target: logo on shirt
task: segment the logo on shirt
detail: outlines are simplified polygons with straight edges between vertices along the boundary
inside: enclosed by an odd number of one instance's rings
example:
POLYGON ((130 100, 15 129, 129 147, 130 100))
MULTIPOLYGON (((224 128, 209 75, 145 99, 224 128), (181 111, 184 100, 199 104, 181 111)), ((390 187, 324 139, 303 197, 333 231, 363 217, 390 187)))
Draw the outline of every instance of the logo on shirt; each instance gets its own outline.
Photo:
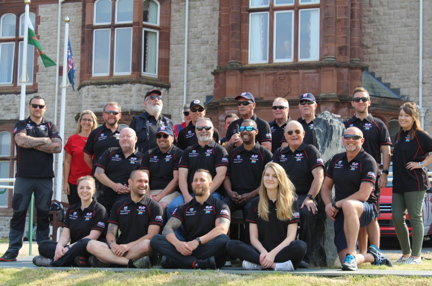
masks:
POLYGON ((213 206, 206 206, 204 210, 205 214, 210 214, 213 210, 213 206))
POLYGON ((155 155, 151 157, 149 161, 149 162, 154 163, 158 163, 159 161, 157 156, 155 155))
POLYGON ((212 149, 207 149, 205 153, 205 156, 208 157, 212 155, 213 151, 212 149))
POLYGON ((405 139, 405 142, 410 142, 410 135, 407 135, 405 139))
POLYGON ((89 213, 86 213, 85 217, 85 221, 89 221, 93 216, 93 213, 91 212, 87 212, 89 213))
POLYGON ((78 219, 78 215, 76 211, 72 212, 74 213, 70 213, 69 218, 70 220, 74 220, 78 219))
POLYGON ((26 128, 26 129, 30 130, 34 128, 33 127, 31 124, 27 123, 26 128))
POLYGON ((229 214, 228 210, 224 209, 223 208, 220 212, 221 215, 225 215, 229 216, 229 214))
POLYGON ((295 158, 296 162, 302 161, 303 157, 304 159, 303 153, 297 153, 296 155, 295 153, 295 158))
POLYGON ((107 138, 107 136, 103 133, 101 133, 97 139, 99 141, 106 140, 107 138))
POLYGON ((237 155, 236 159, 235 157, 233 161, 234 164, 238 163, 242 163, 243 160, 242 159, 240 155, 237 155))
POLYGON ((354 170, 358 169, 359 165, 358 167, 359 163, 357 162, 353 162, 350 166, 350 171, 356 171, 354 170))
POLYGON ((137 210, 137 214, 139 215, 143 215, 141 214, 145 213, 146 209, 146 206, 139 206, 137 210))
POLYGON ((111 161, 113 161, 117 162, 122 161, 122 158, 117 154, 115 154, 111 159, 111 161))
POLYGON ((169 155, 166 155, 164 159, 165 159, 165 162, 169 162, 173 159, 173 155, 171 154, 167 154, 169 155))
POLYGON ((294 218, 299 219, 300 217, 299 212, 294 212, 293 215, 293 220, 294 218))
POLYGON ((367 178, 368 177, 374 180, 376 179, 376 174, 373 172, 368 172, 367 174, 367 178))
POLYGON ((271 126, 271 133, 274 133, 276 130, 274 126, 271 126))
POLYGON ((191 138, 195 136, 195 133, 194 133, 190 130, 189 129, 185 137, 187 138, 191 138))
POLYGON ((221 159, 222 163, 228 163, 228 158, 224 157, 223 159, 222 157, 222 161, 221 159))
POLYGON ((196 210, 195 212, 194 208, 190 208, 186 211, 185 215, 188 216, 192 216, 196 214, 196 210))
POLYGON ((365 123, 364 126, 364 130, 370 130, 372 128, 372 124, 370 123, 365 123))
POLYGON ((124 206, 124 208, 120 210, 119 215, 127 215, 131 212, 130 211, 127 206, 124 206))
POLYGON ((156 216, 155 219, 155 221, 162 223, 163 223, 163 219, 162 216, 156 216))
POLYGON ((323 164, 323 159, 321 158, 317 158, 317 163, 322 164, 323 164))
POLYGON ((250 159, 251 161, 251 163, 256 163, 258 161, 259 157, 257 154, 253 154, 255 155, 251 155, 250 159))
POLYGON ((199 157, 197 156, 199 155, 196 150, 192 150, 190 154, 189 152, 189 158, 199 157))
POLYGON ((335 165, 334 168, 342 168, 343 166, 342 160, 338 161, 335 165))
POLYGON ((46 125, 39 125, 38 128, 42 131, 46 131, 47 127, 46 125))
POLYGON ((279 159, 281 163, 282 162, 285 162, 289 159, 283 154, 282 154, 279 159))
POLYGON ((266 133, 266 139, 272 139, 272 137, 271 133, 266 133))
POLYGON ((98 221, 97 226, 104 229, 105 227, 105 223, 103 222, 99 222, 98 221))
POLYGON ((308 128, 311 130, 315 129, 314 128, 314 124, 312 123, 308 125, 308 128))
POLYGON ((114 133, 113 136, 116 140, 119 140, 120 136, 120 133, 114 133))
POLYGON ((132 165, 137 164, 138 160, 138 158, 136 157, 131 157, 129 160, 131 165, 132 164, 134 164, 132 165))

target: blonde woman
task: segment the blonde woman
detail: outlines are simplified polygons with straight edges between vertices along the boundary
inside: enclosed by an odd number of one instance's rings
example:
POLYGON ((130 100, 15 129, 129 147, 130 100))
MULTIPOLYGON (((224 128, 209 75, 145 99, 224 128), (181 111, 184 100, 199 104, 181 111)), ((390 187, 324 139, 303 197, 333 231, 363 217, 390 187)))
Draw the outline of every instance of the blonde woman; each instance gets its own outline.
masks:
POLYGON ((77 193, 77 179, 83 176, 91 175, 91 168, 85 163, 83 150, 90 132, 97 127, 97 119, 94 113, 90 110, 83 110, 80 114, 77 122, 76 133, 70 137, 64 147, 65 151, 64 166, 63 174, 64 176, 63 191, 68 195, 68 199, 70 206, 81 201, 77 193))
POLYGON ((232 240, 227 243, 227 251, 233 257, 239 258, 243 260, 243 268, 256 270, 263 269, 268 269, 292 271, 298 267, 307 250, 307 246, 305 242, 299 240, 295 240, 299 218, 297 199, 295 193, 294 186, 288 178, 283 168, 278 163, 270 162, 265 167, 262 176, 261 184, 259 190, 259 197, 252 202, 247 220, 250 224, 250 236, 251 246, 240 241, 232 240))

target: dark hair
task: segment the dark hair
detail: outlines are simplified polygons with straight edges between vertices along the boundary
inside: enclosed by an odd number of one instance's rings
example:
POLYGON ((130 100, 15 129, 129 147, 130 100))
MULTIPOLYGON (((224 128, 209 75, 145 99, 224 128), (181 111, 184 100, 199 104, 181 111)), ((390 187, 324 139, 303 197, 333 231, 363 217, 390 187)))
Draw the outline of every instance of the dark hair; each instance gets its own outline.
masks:
POLYGON ((46 100, 42 97, 40 95, 36 95, 32 97, 29 101, 28 105, 30 105, 33 99, 40 99, 44 100, 44 101, 46 105, 46 100))
MULTIPOLYGON (((420 114, 419 110, 417 106, 414 102, 406 102, 400 106, 400 110, 402 110, 413 118, 413 124, 410 130, 409 131, 409 136, 410 140, 414 140, 416 131, 422 131, 420 118, 420 114)), ((400 140, 401 134, 403 130, 400 126, 399 132, 397 133, 396 140, 400 140)))

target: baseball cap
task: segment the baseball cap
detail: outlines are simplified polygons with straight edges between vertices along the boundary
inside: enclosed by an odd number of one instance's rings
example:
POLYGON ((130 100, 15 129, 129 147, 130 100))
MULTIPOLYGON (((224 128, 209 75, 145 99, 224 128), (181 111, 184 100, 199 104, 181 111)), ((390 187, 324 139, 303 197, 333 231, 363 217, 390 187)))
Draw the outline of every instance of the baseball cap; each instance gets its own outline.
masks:
POLYGON ((299 102, 303 100, 306 100, 316 102, 315 96, 313 94, 309 93, 305 93, 301 95, 299 99, 299 102))
POLYGON ((163 133, 169 135, 174 136, 174 134, 173 129, 169 126, 160 126, 157 130, 156 134, 161 133, 163 133))
POLYGON ((236 97, 235 96, 235 100, 236 100, 241 97, 246 98, 244 99, 252 100, 250 101, 255 102, 254 95, 253 97, 252 93, 248 92, 244 92, 242 93, 236 97))
POLYGON ((204 107, 204 103, 202 103, 199 99, 197 99, 193 100, 190 104, 190 110, 192 110, 195 106, 199 106, 203 108, 206 108, 204 107))
POLYGON ((183 110, 183 112, 190 112, 190 104, 185 104, 183 110))
POLYGON ((162 95, 162 92, 160 90, 154 89, 149 91, 145 94, 144 98, 145 98, 150 95, 150 94, 155 93, 159 95, 162 95))

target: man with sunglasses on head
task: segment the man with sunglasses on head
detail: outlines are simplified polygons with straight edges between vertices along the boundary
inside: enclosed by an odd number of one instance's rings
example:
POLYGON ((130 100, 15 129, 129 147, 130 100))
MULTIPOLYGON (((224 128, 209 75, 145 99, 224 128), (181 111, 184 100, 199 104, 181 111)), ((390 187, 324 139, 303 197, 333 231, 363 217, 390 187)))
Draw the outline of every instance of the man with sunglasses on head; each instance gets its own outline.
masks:
MULTIPOLYGON (((356 87, 353 92, 352 105, 355 111, 354 117, 344 122, 346 128, 353 127, 353 126, 359 128, 363 133, 365 141, 363 145, 364 150, 373 156, 378 165, 378 169, 382 158, 383 168, 378 174, 377 180, 374 191, 377 198, 375 207, 379 217, 379 205, 380 189, 387 185, 387 178, 389 170, 391 158, 391 141, 388 129, 381 119, 371 116, 368 110, 369 106, 371 105, 370 96, 367 90, 362 87, 356 87)), ((380 231, 377 217, 374 221, 365 228, 361 229, 359 239, 359 247, 360 253, 364 253, 367 251, 368 237, 371 245, 376 246, 379 250, 380 244, 380 231)))
POLYGON ((13 215, 10 221, 9 241, 9 245, 8 249, 2 257, 0 257, 0 261, 16 261, 19 251, 22 246, 22 239, 24 231, 27 210, 33 193, 35 197, 37 217, 37 231, 36 235, 38 243, 49 238, 49 209, 53 193, 52 184, 52 178, 54 177, 53 164, 53 153, 61 153, 62 143, 57 127, 51 122, 44 119, 44 115, 46 111, 46 101, 40 96, 34 96, 29 101, 28 108, 30 115, 27 119, 18 121, 15 126, 14 131, 14 138, 17 150, 17 168, 13 199, 12 198, 13 215))
POLYGON ((266 164, 272 160, 272 153, 268 150, 260 145, 255 139, 259 132, 257 128, 256 122, 251 119, 244 120, 239 128, 240 134, 243 144, 230 152, 228 158, 229 164, 224 184, 226 195, 222 201, 229 206, 231 213, 237 210, 242 210, 246 228, 244 240, 249 243, 248 226, 246 222, 247 215, 250 208, 250 201, 258 195, 258 191, 261 181, 262 173, 266 164))
POLYGON ((101 126, 93 130, 90 134, 84 147, 84 160, 89 167, 93 169, 94 165, 100 157, 108 148, 113 147, 119 147, 119 138, 120 130, 119 121, 122 117, 120 105, 116 102, 109 102, 104 105, 102 115, 104 122, 101 126))
POLYGON ((305 242, 308 246, 307 253, 301 267, 307 267, 307 263, 312 262, 313 256, 317 242, 315 229, 317 218, 317 203, 315 200, 321 188, 324 177, 324 165, 320 153, 316 147, 311 144, 307 144, 304 139, 306 134, 302 124, 298 121, 292 120, 287 124, 284 135, 288 146, 278 149, 273 156, 272 161, 281 165, 294 185, 296 190, 300 212, 300 226, 299 239, 305 242))
POLYGON ((374 192, 377 170, 376 160, 361 147, 365 141, 362 131, 356 127, 350 127, 343 133, 342 142, 347 151, 335 155, 330 161, 327 168, 326 177, 324 181, 321 194, 325 205, 325 210, 329 218, 334 221, 334 226, 335 236, 334 240, 342 266, 342 270, 349 271, 354 271, 358 269, 357 266, 365 262, 370 262, 375 264, 392 266, 391 260, 374 247, 370 247, 367 253, 358 253, 356 250, 357 239, 360 228, 368 225, 373 221, 377 214, 375 207, 376 199, 374 192), (335 188, 335 201, 332 200, 332 191, 333 185, 335 188))
POLYGON ((284 135, 284 131, 289 119, 289 104, 288 100, 284 98, 278 97, 273 101, 272 106, 272 111, 274 120, 269 123, 271 129, 272 139, 272 152, 275 152, 279 147, 287 145, 285 141, 284 135))
POLYGON ((169 203, 170 203, 181 194, 178 190, 178 164, 182 155, 183 151, 174 145, 174 134, 172 128, 168 126, 160 126, 156 133, 156 140, 158 147, 151 149, 144 154, 140 169, 142 169, 148 174, 150 181, 150 197, 159 203, 164 211, 169 203))
POLYGON ((137 146, 140 152, 145 152, 153 148, 157 147, 155 134, 159 126, 168 126, 173 128, 173 124, 171 120, 162 114, 163 103, 162 98, 162 91, 154 89, 147 92, 144 97, 144 103, 145 112, 139 115, 133 117, 132 121, 130 124, 130 128, 134 129, 137 134, 138 138, 137 146))
POLYGON ((249 92, 244 92, 235 98, 237 102, 238 107, 238 111, 240 118, 229 125, 226 135, 227 142, 224 147, 226 148, 228 152, 234 148, 242 145, 242 141, 238 130, 242 123, 246 119, 251 119, 255 121, 259 132, 256 140, 265 148, 271 152, 272 146, 272 136, 270 127, 268 122, 256 116, 254 112, 256 105, 255 99, 253 95, 249 92))
MULTIPOLYGON (((203 118, 206 114, 206 111, 204 105, 199 99, 194 99, 190 104, 190 114, 191 120, 188 125, 180 131, 177 142, 177 146, 183 150, 185 150, 188 146, 192 146, 198 142, 195 129, 196 123, 199 118, 203 118)), ((213 140, 218 144, 220 138, 218 130, 215 128, 213 128, 213 140)))

